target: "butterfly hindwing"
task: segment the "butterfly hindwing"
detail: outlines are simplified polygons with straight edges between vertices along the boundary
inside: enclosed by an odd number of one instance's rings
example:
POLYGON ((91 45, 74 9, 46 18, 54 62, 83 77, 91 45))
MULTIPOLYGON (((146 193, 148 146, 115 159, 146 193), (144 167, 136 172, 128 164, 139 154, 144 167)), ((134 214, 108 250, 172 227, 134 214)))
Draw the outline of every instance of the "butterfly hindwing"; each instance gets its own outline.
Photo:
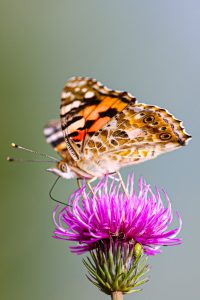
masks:
POLYGON ((134 104, 130 103, 122 112, 118 114, 100 130, 94 134, 85 146, 84 153, 86 159, 91 159, 92 157, 98 162, 100 167, 103 168, 109 164, 110 164, 110 170, 118 169, 124 166, 129 165, 151 159, 165 152, 173 150, 187 143, 187 142, 190 137, 185 133, 180 121, 176 119, 164 109, 154 106, 143 104, 134 104), (103 155, 103 158, 99 159, 103 155))

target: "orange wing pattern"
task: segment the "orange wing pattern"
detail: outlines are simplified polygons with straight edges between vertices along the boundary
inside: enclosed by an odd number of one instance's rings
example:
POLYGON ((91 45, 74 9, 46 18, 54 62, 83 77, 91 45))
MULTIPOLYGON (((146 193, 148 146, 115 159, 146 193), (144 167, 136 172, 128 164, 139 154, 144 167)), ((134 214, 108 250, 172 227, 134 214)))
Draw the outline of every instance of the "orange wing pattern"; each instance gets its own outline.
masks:
POLYGON ((108 123, 113 117, 119 113, 130 103, 135 103, 136 99, 135 97, 126 92, 111 90, 101 84, 94 79, 83 77, 72 77, 66 84, 61 95, 61 105, 60 109, 61 125, 68 150, 73 155, 75 151, 77 158, 80 156, 83 151, 85 143, 88 139, 90 137, 108 123))

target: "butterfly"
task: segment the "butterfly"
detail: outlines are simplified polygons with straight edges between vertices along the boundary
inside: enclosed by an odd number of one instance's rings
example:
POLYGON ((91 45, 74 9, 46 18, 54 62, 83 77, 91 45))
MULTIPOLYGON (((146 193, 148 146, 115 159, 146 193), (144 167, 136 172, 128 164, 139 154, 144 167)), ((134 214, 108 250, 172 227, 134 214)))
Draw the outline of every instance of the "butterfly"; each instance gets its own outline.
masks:
POLYGON ((109 89, 101 83, 94 79, 86 77, 72 77, 65 85, 61 95, 60 116, 60 120, 52 120, 44 127, 44 133, 47 143, 51 144, 56 152, 62 157, 56 166, 48 170, 59 176, 67 179, 74 178, 82 178, 90 180, 103 177, 104 175, 118 172, 121 168, 143 162, 147 160, 152 159, 163 153, 177 149, 187 144, 191 137, 185 131, 182 125, 182 122, 176 119, 166 110, 157 106, 138 103, 135 97, 128 92, 113 90, 109 89))

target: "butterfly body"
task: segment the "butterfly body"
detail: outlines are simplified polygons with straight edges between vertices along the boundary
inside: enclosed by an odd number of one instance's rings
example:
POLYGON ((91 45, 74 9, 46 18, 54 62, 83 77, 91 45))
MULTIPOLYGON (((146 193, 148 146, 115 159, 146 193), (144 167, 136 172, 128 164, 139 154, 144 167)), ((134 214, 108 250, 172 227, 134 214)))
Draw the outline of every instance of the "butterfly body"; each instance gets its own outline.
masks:
POLYGON ((185 132, 181 121, 177 120, 166 110, 158 107, 137 102, 135 97, 126 92, 111 90, 95 80, 90 78, 78 77, 73 77, 66 84, 61 95, 60 120, 50 121, 44 129, 44 133, 48 143, 50 143, 62 158, 61 162, 54 168, 50 170, 60 176, 67 178, 72 178, 76 177, 89 179, 102 177, 106 174, 114 173, 123 167, 152 159, 163 153, 177 149, 186 144, 191 137, 185 132))

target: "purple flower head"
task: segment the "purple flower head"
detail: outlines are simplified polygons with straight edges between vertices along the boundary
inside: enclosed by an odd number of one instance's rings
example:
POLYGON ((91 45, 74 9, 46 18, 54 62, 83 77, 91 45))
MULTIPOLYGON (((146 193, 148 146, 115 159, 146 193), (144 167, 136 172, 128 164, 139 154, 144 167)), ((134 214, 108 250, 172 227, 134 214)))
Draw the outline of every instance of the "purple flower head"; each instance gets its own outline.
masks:
POLYGON ((141 177, 138 183, 138 188, 134 188, 134 175, 128 177, 126 186, 128 197, 122 190, 120 184, 114 181, 109 185, 107 176, 94 188, 94 194, 85 192, 85 187, 79 189, 73 193, 69 200, 71 207, 67 206, 62 209, 58 212, 59 206, 56 207, 53 213, 54 222, 56 227, 54 234, 54 238, 78 242, 78 245, 69 247, 73 253, 80 254, 97 248, 99 242, 112 239, 131 244, 139 243, 147 255, 154 255, 161 252, 160 246, 169 246, 181 244, 181 239, 176 237, 180 231, 182 223, 179 214, 176 213, 179 223, 178 227, 174 229, 168 229, 173 219, 170 201, 165 191, 162 189, 162 194, 165 204, 163 202, 157 187, 154 194, 147 183, 141 177))

